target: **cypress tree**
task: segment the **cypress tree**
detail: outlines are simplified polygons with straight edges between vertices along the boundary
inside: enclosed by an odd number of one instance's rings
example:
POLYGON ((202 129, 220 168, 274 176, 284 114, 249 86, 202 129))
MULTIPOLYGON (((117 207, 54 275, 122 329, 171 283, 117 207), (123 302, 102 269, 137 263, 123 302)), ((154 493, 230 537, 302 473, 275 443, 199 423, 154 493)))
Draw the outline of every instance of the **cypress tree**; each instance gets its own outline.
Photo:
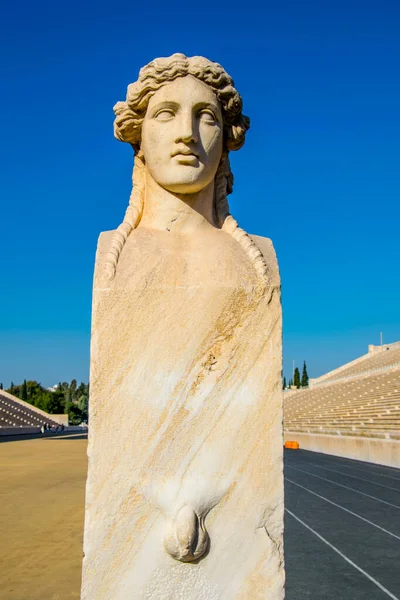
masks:
POLYGON ((4 384, 0 383, 0 390, 3 390, 3 385, 4 384))
POLYGON ((300 373, 298 367, 296 367, 294 371, 294 375, 293 384, 298 390, 300 387, 300 383, 301 385, 300 378, 300 373))
POLYGON ((285 390, 287 386, 286 383, 286 377, 284 377, 283 380, 283 390, 285 390))
POLYGON ((302 374, 301 383, 301 387, 308 387, 309 383, 309 379, 306 366, 306 362, 304 361, 303 369, 302 374))
POLYGON ((27 383, 25 378, 21 389, 21 399, 25 401, 27 401, 28 397, 27 390, 27 383))
POLYGON ((76 379, 73 379, 70 384, 69 389, 71 393, 71 399, 73 402, 76 398, 77 383, 76 379))

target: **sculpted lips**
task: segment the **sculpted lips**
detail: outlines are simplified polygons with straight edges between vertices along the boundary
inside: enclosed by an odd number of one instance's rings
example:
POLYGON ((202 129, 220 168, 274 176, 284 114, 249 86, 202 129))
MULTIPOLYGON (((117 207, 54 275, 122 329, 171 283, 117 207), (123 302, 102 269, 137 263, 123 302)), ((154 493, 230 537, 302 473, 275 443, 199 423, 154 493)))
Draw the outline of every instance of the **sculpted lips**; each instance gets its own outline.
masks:
POLYGON ((179 147, 171 153, 171 157, 180 156, 184 156, 197 158, 198 160, 198 154, 189 148, 185 147, 179 147))

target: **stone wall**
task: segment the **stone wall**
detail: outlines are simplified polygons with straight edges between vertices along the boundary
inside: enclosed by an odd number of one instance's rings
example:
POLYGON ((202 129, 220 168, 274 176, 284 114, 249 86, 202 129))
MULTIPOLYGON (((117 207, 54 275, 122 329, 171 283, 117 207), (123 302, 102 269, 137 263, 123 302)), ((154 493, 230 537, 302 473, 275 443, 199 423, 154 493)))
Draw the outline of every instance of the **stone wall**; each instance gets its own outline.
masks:
POLYGON ((40 427, 1 427, 0 430, 0 436, 8 436, 38 434, 40 433, 40 427))
POLYGON ((299 442, 301 449, 347 458, 400 468, 400 441, 361 437, 341 436, 318 434, 311 434, 291 432, 284 432, 284 441, 293 440, 299 442))

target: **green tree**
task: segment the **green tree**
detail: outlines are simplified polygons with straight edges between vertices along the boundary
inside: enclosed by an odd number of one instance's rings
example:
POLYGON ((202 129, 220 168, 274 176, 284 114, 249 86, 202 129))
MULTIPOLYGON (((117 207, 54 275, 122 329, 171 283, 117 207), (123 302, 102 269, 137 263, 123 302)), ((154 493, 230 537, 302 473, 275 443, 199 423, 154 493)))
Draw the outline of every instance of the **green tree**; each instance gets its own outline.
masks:
POLYGON ((294 371, 293 385, 298 389, 300 388, 301 384, 300 377, 300 373, 298 367, 296 367, 294 371))
POLYGON ((285 390, 287 386, 286 383, 286 377, 284 377, 283 380, 283 390, 285 390))
POLYGON ((89 388, 88 384, 81 382, 76 391, 76 397, 79 398, 83 395, 87 395, 88 397, 89 392, 89 388))
POLYGON ((7 391, 13 395, 19 398, 20 398, 21 392, 21 385, 15 385, 12 381, 10 387, 7 391))
POLYGON ((54 414, 60 414, 64 413, 65 408, 65 404, 64 395, 63 391, 58 388, 55 392, 52 392, 50 397, 47 403, 47 409, 49 413, 54 414))
POLYGON ((79 398, 77 405, 79 408, 81 412, 81 419, 87 421, 88 419, 88 396, 84 394, 79 398))
POLYGON ((76 400, 76 397, 77 383, 76 379, 73 379, 70 384, 69 388, 71 395, 72 400, 76 400))
POLYGON ((4 384, 0 383, 0 390, 3 390, 3 385, 4 384))
POLYGON ((50 412, 48 405, 51 399, 51 392, 43 392, 45 393, 38 394, 36 397, 34 402, 34 406, 46 412, 50 412))
POLYGON ((42 393, 47 392, 41 385, 41 384, 34 380, 28 380, 27 383, 27 388, 28 402, 35 405, 35 401, 37 397, 41 395, 42 393))
POLYGON ((64 398, 65 406, 66 406, 72 403, 72 397, 70 389, 69 388, 64 391, 64 398))
POLYGON ((22 386, 21 389, 21 396, 20 396, 22 400, 27 401, 28 399, 27 386, 27 382, 25 378, 22 386))
POLYGON ((306 362, 304 361, 302 374, 301 383, 301 387, 308 387, 309 383, 309 379, 306 366, 306 362))
POLYGON ((68 389, 64 394, 64 413, 69 415, 68 416, 68 422, 73 425, 75 424, 72 419, 71 414, 72 411, 75 406, 72 401, 71 398, 70 390, 68 389))
POLYGON ((78 425, 81 423, 82 419, 82 414, 79 408, 76 404, 71 404, 69 408, 68 414, 68 418, 69 424, 74 425, 78 425))

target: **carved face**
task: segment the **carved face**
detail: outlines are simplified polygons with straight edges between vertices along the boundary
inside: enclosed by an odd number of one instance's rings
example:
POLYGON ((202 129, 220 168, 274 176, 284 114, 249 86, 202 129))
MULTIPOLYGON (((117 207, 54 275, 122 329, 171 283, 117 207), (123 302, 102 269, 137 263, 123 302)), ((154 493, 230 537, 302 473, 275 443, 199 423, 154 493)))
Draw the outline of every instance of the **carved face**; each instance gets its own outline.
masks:
POLYGON ((144 154, 146 167, 155 181, 164 188, 172 192, 184 194, 196 193, 208 185, 214 178, 221 158, 223 139, 223 123, 220 105, 212 89, 189 74, 163 86, 151 97, 143 124, 141 147, 144 154))

